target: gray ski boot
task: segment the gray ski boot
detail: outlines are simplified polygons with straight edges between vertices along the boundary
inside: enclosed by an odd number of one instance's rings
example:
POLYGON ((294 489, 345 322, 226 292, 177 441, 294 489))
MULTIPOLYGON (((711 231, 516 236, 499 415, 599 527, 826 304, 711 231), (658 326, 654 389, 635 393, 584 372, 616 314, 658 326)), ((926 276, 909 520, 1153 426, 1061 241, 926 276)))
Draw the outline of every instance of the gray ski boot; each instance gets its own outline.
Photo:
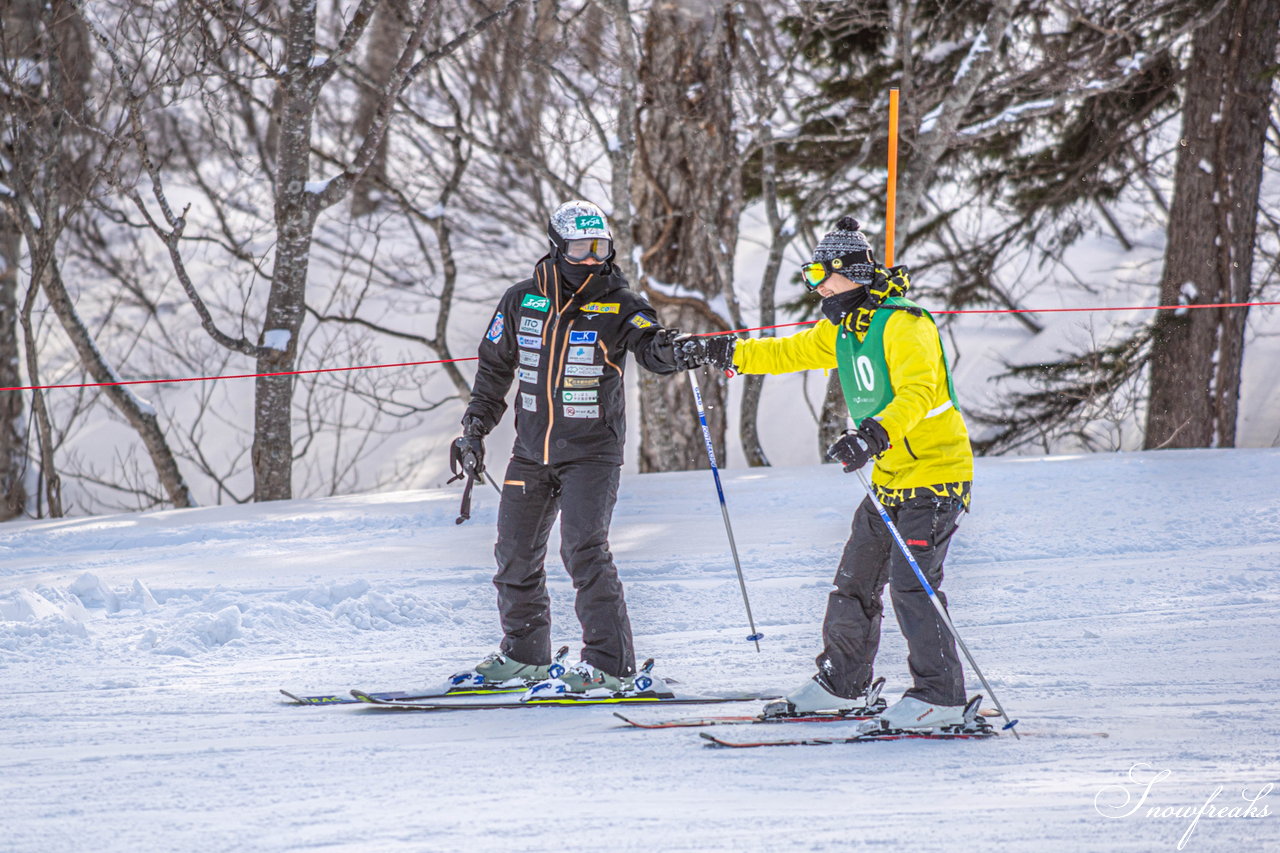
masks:
POLYGON ((569 650, 565 645, 556 654, 550 665, 525 664, 500 651, 492 652, 472 670, 455 674, 450 679, 451 686, 455 689, 470 687, 510 688, 525 687, 564 673, 563 661, 569 650))

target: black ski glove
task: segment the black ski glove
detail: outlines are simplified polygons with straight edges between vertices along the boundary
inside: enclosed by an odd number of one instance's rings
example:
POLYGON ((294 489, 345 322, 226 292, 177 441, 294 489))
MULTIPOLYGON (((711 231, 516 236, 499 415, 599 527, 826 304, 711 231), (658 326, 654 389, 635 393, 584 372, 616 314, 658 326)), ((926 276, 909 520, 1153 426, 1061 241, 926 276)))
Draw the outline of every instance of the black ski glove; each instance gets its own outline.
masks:
POLYGON ((890 445, 889 437, 879 422, 872 418, 866 418, 860 424, 857 430, 849 430, 838 440, 829 447, 826 454, 828 458, 843 464, 843 470, 847 473, 860 469, 873 457, 888 449, 890 445))
POLYGON ((674 340, 677 368, 686 370, 705 365, 709 365, 730 373, 737 371, 733 359, 737 336, 730 334, 703 336, 682 335, 674 340))
POLYGON ((454 476, 449 482, 460 479, 472 473, 478 478, 484 473, 484 460, 485 452, 483 439, 486 432, 479 418, 473 416, 463 418, 463 434, 454 440, 450 448, 450 469, 454 476))

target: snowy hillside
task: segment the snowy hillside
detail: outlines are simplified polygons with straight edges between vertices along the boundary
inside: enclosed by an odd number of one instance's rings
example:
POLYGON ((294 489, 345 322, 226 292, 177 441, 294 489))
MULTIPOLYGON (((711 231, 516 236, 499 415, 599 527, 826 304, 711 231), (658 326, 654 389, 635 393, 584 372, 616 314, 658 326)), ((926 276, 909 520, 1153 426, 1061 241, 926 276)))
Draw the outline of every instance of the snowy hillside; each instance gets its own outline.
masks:
MULTIPOLYGON (((477 489, 473 520, 455 526, 459 489, 450 489, 4 525, 0 530, 0 681, 6 694, 0 740, 0 850, 696 850, 1131 851, 1280 849, 1280 726, 1274 709, 1280 697, 1280 449, 979 460, 974 506, 954 544, 945 582, 956 624, 1025 736, 980 742, 909 742, 737 751, 707 749, 693 732, 623 730, 605 707, 418 713, 285 706, 277 692, 426 687, 475 662, 498 642, 490 574, 497 495, 477 489)), ((611 542, 628 590, 639 653, 693 692, 782 691, 810 675, 827 589, 860 486, 833 466, 728 471, 724 484, 758 626, 766 634, 759 654, 752 648, 709 472, 625 476, 611 542)), ((878 668, 893 698, 907 683, 905 647, 888 617, 878 668)), ((550 564, 557 641, 577 646, 568 580, 554 558, 550 564)), ((671 709, 639 709, 636 716, 667 716, 671 709)))

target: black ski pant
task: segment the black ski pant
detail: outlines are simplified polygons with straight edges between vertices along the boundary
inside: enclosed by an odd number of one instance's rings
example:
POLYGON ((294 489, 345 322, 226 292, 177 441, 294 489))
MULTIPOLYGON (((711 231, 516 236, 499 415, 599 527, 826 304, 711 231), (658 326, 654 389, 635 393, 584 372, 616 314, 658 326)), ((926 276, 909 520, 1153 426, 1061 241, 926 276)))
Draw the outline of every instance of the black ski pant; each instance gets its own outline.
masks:
MULTIPOLYGON (((905 694, 936 705, 963 705, 966 701, 963 674, 954 639, 869 498, 858 507, 829 598, 823 628, 824 649, 817 659, 820 679, 834 695, 858 697, 870 684, 880 640, 883 588, 888 582, 895 615, 908 646, 908 664, 914 684, 905 694)), ((943 561, 964 505, 957 497, 916 497, 887 510, 944 608, 947 600, 939 588, 943 578, 943 561)))
POLYGON ((598 669, 621 678, 636 672, 632 632, 622 587, 608 544, 608 535, 620 477, 620 466, 610 463, 580 462, 544 465, 513 457, 506 471, 498 517, 498 535, 495 552, 498 569, 494 579, 503 634, 502 651, 522 663, 545 665, 551 662, 550 600, 546 588, 545 558, 550 530, 556 516, 560 515, 561 557, 576 592, 575 609, 582 628, 582 659, 598 669))

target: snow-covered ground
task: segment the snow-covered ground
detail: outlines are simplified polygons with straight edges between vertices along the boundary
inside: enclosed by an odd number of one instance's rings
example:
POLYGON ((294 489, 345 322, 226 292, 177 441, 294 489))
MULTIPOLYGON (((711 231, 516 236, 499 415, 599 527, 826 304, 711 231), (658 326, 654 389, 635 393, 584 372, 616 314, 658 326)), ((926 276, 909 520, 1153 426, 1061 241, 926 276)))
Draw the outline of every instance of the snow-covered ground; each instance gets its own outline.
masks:
MULTIPOLYGON (((945 584, 957 626, 1024 735, 981 742, 905 742, 733 751, 706 748, 692 730, 622 730, 605 707, 416 714, 283 705, 277 690, 425 687, 477 660, 498 642, 490 576, 496 494, 477 490, 473 521, 456 527, 456 488, 0 526, 0 679, 5 695, 0 742, 0 849, 7 851, 368 849, 405 851, 568 850, 1114 850, 1280 850, 1280 726, 1275 709, 1280 696, 1280 449, 979 460, 974 507, 953 547, 945 584)), ((712 480, 707 472, 625 476, 612 539, 633 615, 638 651, 696 693, 785 690, 810 674, 827 589, 860 486, 833 466, 728 471, 724 482, 757 622, 766 635, 760 654, 750 644, 712 480)), ((904 645, 888 618, 878 667, 894 693, 906 685, 904 645)), ((558 641, 576 645, 569 584, 555 559, 550 566, 558 641)), ((757 725, 752 736, 785 732, 757 725)), ((638 709, 653 718, 673 709, 638 709)))

